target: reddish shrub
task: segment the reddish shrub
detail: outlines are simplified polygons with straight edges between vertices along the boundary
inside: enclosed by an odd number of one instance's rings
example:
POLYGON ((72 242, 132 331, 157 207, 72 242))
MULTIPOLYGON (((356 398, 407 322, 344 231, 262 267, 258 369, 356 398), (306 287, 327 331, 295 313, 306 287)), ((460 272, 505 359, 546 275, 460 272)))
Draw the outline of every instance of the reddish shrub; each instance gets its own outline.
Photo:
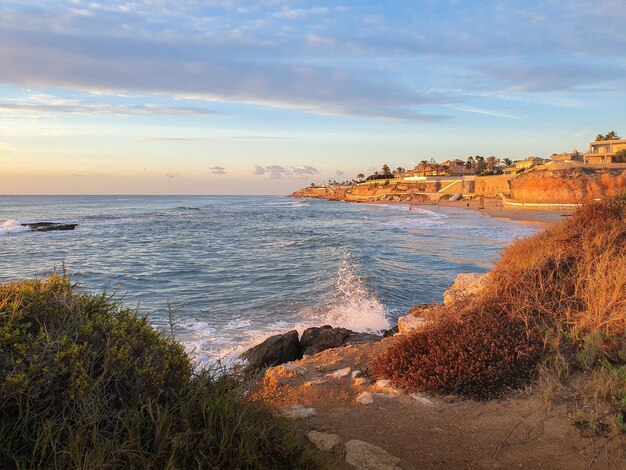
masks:
POLYGON ((484 399, 501 395, 505 389, 518 386, 528 381, 543 353, 543 342, 538 334, 530 332, 523 322, 491 314, 473 314, 441 322, 402 339, 372 363, 371 370, 374 375, 389 378, 394 384, 409 390, 433 390, 445 393, 456 393, 475 398, 484 399))

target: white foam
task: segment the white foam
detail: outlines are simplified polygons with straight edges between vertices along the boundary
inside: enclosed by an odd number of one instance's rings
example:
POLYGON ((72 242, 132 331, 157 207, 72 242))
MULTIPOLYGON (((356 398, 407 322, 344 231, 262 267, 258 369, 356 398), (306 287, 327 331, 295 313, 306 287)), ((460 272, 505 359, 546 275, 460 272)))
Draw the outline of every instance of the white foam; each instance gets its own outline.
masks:
POLYGON ((336 327, 343 327, 354 331, 375 333, 390 328, 390 322, 387 311, 384 306, 374 294, 367 290, 362 278, 357 275, 358 266, 352 263, 348 254, 343 260, 335 284, 335 295, 330 304, 317 308, 315 313, 309 316, 306 326, 319 326, 327 324, 336 327))
POLYGON ((185 338, 181 338, 188 352, 199 367, 211 365, 219 362, 223 366, 231 366, 239 362, 240 354, 271 336, 295 329, 301 334, 308 327, 328 325, 345 328, 359 332, 377 333, 390 327, 390 321, 385 307, 366 287, 362 279, 357 275, 358 265, 354 264, 348 255, 343 259, 335 281, 335 292, 330 302, 311 308, 306 308, 299 313, 296 320, 284 320, 260 326, 248 318, 235 318, 225 324, 223 329, 215 328, 203 322, 193 321, 184 323, 185 338))
POLYGON ((0 235, 7 235, 24 232, 30 231, 30 228, 22 226, 20 221, 12 219, 8 219, 0 225, 0 235))

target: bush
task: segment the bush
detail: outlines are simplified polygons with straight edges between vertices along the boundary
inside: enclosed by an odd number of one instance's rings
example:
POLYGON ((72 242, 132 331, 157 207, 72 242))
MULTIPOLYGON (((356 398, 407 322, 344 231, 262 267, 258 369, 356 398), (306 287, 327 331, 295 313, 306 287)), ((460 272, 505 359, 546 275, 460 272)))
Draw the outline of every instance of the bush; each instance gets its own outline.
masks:
POLYGON ((420 389, 454 392, 474 397, 487 398, 502 392, 508 387, 522 384, 533 376, 538 369, 565 380, 578 371, 583 371, 597 386, 591 395, 612 401, 618 412, 618 423, 626 418, 626 380, 621 372, 613 375, 619 378, 609 381, 595 379, 610 370, 623 371, 626 364, 626 196, 616 196, 598 203, 588 204, 576 211, 571 218, 532 237, 517 241, 504 250, 490 275, 490 286, 465 304, 439 307, 437 320, 426 329, 400 341, 372 364, 372 370, 379 376, 390 377, 394 383, 409 389, 420 389))
POLYGON ((515 387, 526 382, 542 354, 543 343, 538 335, 528 336, 525 323, 503 319, 495 315, 477 313, 454 321, 445 321, 402 339, 398 344, 388 350, 371 365, 374 374, 390 378, 395 384, 405 388, 446 393, 461 393, 466 396, 482 399, 498 396, 508 387, 515 387))
POLYGON ((67 277, 55 275, 46 280, 24 281, 0 285, 0 467, 93 468, 198 468, 311 468, 316 465, 308 450, 263 407, 245 400, 239 383, 228 375, 215 376, 206 371, 196 375, 181 345, 153 328, 142 318, 103 295, 77 294, 67 277))

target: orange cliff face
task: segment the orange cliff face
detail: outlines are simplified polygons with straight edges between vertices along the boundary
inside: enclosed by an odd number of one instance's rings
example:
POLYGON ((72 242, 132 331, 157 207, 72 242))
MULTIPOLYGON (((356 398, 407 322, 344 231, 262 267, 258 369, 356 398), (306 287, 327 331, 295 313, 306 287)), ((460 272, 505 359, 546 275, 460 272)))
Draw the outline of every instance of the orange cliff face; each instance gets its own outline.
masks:
POLYGON ((326 187, 307 187, 296 191, 290 195, 290 197, 299 198, 314 198, 332 200, 344 200, 347 191, 349 187, 328 188, 326 187))
POLYGON ((528 203, 574 204, 626 192, 626 171, 618 170, 595 170, 580 168, 562 171, 532 171, 524 173, 512 181, 512 198, 517 201, 528 203))

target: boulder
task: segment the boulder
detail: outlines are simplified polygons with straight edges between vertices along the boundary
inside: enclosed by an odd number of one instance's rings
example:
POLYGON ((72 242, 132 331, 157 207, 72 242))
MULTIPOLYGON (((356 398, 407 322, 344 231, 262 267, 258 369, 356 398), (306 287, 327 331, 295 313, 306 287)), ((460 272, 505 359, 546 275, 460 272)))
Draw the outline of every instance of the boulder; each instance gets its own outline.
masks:
POLYGON ((335 371, 326 375, 328 377, 334 379, 340 379, 345 377, 349 375, 351 371, 351 367, 347 367, 335 371))
POLYGON ((391 455, 381 448, 377 446, 358 440, 350 440, 345 445, 345 457, 348 464, 362 470, 401 470, 397 465, 401 459, 391 455))
POLYGON ((303 333, 300 341, 303 353, 303 355, 313 355, 318 353, 327 349, 339 347, 349 344, 361 344, 374 342, 380 340, 380 336, 372 334, 355 332, 344 328, 335 328, 328 325, 320 327, 314 327, 306 329, 303 333))
POLYGON ((431 304, 423 304, 411 308, 407 314, 398 318, 398 334, 406 334, 422 328, 427 325, 428 321, 427 318, 429 311, 435 306, 431 304))
POLYGON ((456 278, 451 288, 444 293, 444 304, 449 305, 466 299, 481 292, 487 285, 489 281, 489 274, 469 273, 461 273, 456 278))
POLYGON ((393 336, 399 332, 399 329, 398 324, 390 329, 383 332, 383 338, 385 338, 393 336))
POLYGON ((356 402, 362 405, 368 405, 373 403, 373 397, 371 393, 366 391, 365 391, 358 395, 357 399, 356 397, 356 402))
POLYGON ((316 413, 314 409, 309 407, 305 407, 301 405, 296 404, 292 405, 286 406, 278 410, 278 415, 287 419, 292 419, 290 420, 308 418, 315 415, 316 413))
POLYGON ((320 327, 314 327, 306 329, 302 334, 301 343, 302 350, 304 355, 313 355, 324 350, 342 346, 344 343, 353 332, 350 330, 343 328, 334 328, 328 325, 320 327))
POLYGON ((320 432, 313 430, 308 433, 307 436, 312 443, 320 450, 325 451, 330 451, 337 446, 341 444, 341 438, 337 434, 325 433, 320 432))
POLYGON ((298 337, 298 333, 295 329, 286 333, 272 336, 268 338, 258 345, 253 347, 241 354, 241 358, 248 360, 248 369, 261 369, 266 367, 280 364, 302 358, 302 351, 298 337))

